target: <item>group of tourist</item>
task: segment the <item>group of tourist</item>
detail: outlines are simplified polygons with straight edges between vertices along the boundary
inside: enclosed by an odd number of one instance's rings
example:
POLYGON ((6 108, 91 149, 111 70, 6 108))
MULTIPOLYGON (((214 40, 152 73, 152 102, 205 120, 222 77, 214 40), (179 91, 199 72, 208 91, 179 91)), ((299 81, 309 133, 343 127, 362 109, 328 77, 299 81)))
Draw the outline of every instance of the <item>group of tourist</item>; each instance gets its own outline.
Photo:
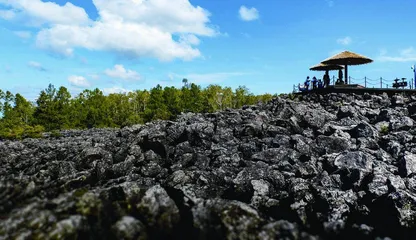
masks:
MULTIPOLYGON (((299 89, 300 91, 304 91, 312 89, 321 88, 325 88, 329 86, 330 85, 330 81, 329 73, 328 69, 323 76, 323 81, 320 79, 318 79, 314 76, 311 81, 311 79, 308 75, 304 83, 304 85, 302 88, 299 83, 299 89)), ((343 79, 342 70, 339 70, 339 74, 336 84, 342 84, 343 82, 342 77, 343 79)))

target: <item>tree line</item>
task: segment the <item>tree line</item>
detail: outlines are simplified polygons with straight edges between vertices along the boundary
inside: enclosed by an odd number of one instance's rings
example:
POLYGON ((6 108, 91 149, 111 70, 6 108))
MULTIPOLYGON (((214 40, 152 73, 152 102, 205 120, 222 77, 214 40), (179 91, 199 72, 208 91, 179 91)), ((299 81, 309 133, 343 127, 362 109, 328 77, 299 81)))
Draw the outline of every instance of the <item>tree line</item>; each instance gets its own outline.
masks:
POLYGON ((159 85, 149 90, 138 90, 127 93, 114 93, 107 95, 97 88, 93 90, 84 90, 73 98, 66 87, 61 86, 57 89, 51 84, 45 89, 41 91, 35 102, 28 101, 22 95, 0 90, 0 138, 20 139, 26 137, 40 137, 43 132, 53 132, 57 130, 114 127, 122 127, 137 124, 142 124, 154 120, 172 120, 182 112, 192 112, 196 113, 213 112, 229 108, 239 108, 245 105, 250 105, 270 100, 274 96, 270 94, 254 95, 244 86, 240 86, 233 91, 230 87, 222 87, 218 85, 210 85, 203 89, 198 85, 184 81, 183 88, 167 87, 163 88, 159 85))

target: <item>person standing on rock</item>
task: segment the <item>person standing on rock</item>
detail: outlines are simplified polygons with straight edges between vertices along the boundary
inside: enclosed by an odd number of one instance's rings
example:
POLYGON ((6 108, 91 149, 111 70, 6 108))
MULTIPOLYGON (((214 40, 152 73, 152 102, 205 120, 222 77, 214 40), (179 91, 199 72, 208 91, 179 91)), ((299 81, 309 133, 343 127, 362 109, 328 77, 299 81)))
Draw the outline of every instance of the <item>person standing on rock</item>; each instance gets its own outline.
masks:
POLYGON ((329 72, 327 69, 323 77, 323 83, 324 87, 328 88, 327 87, 329 86, 330 82, 329 72))
POLYGON ((315 76, 312 78, 312 89, 316 89, 317 84, 317 80, 315 76))
POLYGON ((308 75, 307 77, 304 84, 305 89, 308 90, 309 88, 310 82, 310 78, 308 75))
POLYGON ((318 82, 318 88, 323 88, 323 83, 321 79, 319 79, 318 82))
POLYGON ((341 68, 338 73, 338 81, 341 83, 343 83, 343 74, 341 68))

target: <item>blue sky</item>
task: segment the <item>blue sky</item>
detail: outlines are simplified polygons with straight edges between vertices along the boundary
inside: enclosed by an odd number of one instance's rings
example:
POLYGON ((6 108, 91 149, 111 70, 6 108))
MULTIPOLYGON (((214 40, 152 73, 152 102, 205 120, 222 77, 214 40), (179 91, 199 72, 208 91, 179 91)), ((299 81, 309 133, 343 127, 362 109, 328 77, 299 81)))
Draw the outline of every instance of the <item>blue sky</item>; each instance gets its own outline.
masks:
POLYGON ((142 89, 149 89, 157 85, 181 87, 183 77, 204 87, 210 84, 218 84, 234 88, 245 84, 254 94, 291 92, 293 84, 303 81, 306 76, 322 77, 323 72, 310 72, 309 67, 343 50, 349 50, 369 57, 375 61, 371 64, 349 67, 349 75, 354 78, 389 79, 405 77, 410 79, 414 76, 410 66, 416 63, 416 52, 414 15, 416 8, 416 1, 412 0, 359 0, 293 0, 289 1, 253 0, 73 0, 56 0, 52 2, 37 0, 0 0, 0 73, 1 89, 21 93, 32 101, 50 82, 56 86, 66 86, 74 95, 85 89, 101 88, 105 93, 142 89))

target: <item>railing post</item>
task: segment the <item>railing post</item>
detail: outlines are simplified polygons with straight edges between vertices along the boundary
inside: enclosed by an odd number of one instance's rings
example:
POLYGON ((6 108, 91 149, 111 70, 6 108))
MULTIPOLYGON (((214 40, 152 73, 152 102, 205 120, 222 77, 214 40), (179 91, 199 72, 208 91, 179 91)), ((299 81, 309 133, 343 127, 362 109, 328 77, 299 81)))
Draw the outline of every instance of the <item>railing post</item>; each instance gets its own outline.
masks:
POLYGON ((351 76, 347 77, 349 78, 348 84, 349 84, 353 83, 351 81, 351 76))
POLYGON ((367 83, 366 78, 365 76, 365 89, 367 87, 367 83))
POLYGON ((333 75, 332 79, 332 83, 334 83, 331 85, 335 85, 335 76, 333 75))
POLYGON ((382 77, 380 77, 380 88, 382 88, 382 77))

